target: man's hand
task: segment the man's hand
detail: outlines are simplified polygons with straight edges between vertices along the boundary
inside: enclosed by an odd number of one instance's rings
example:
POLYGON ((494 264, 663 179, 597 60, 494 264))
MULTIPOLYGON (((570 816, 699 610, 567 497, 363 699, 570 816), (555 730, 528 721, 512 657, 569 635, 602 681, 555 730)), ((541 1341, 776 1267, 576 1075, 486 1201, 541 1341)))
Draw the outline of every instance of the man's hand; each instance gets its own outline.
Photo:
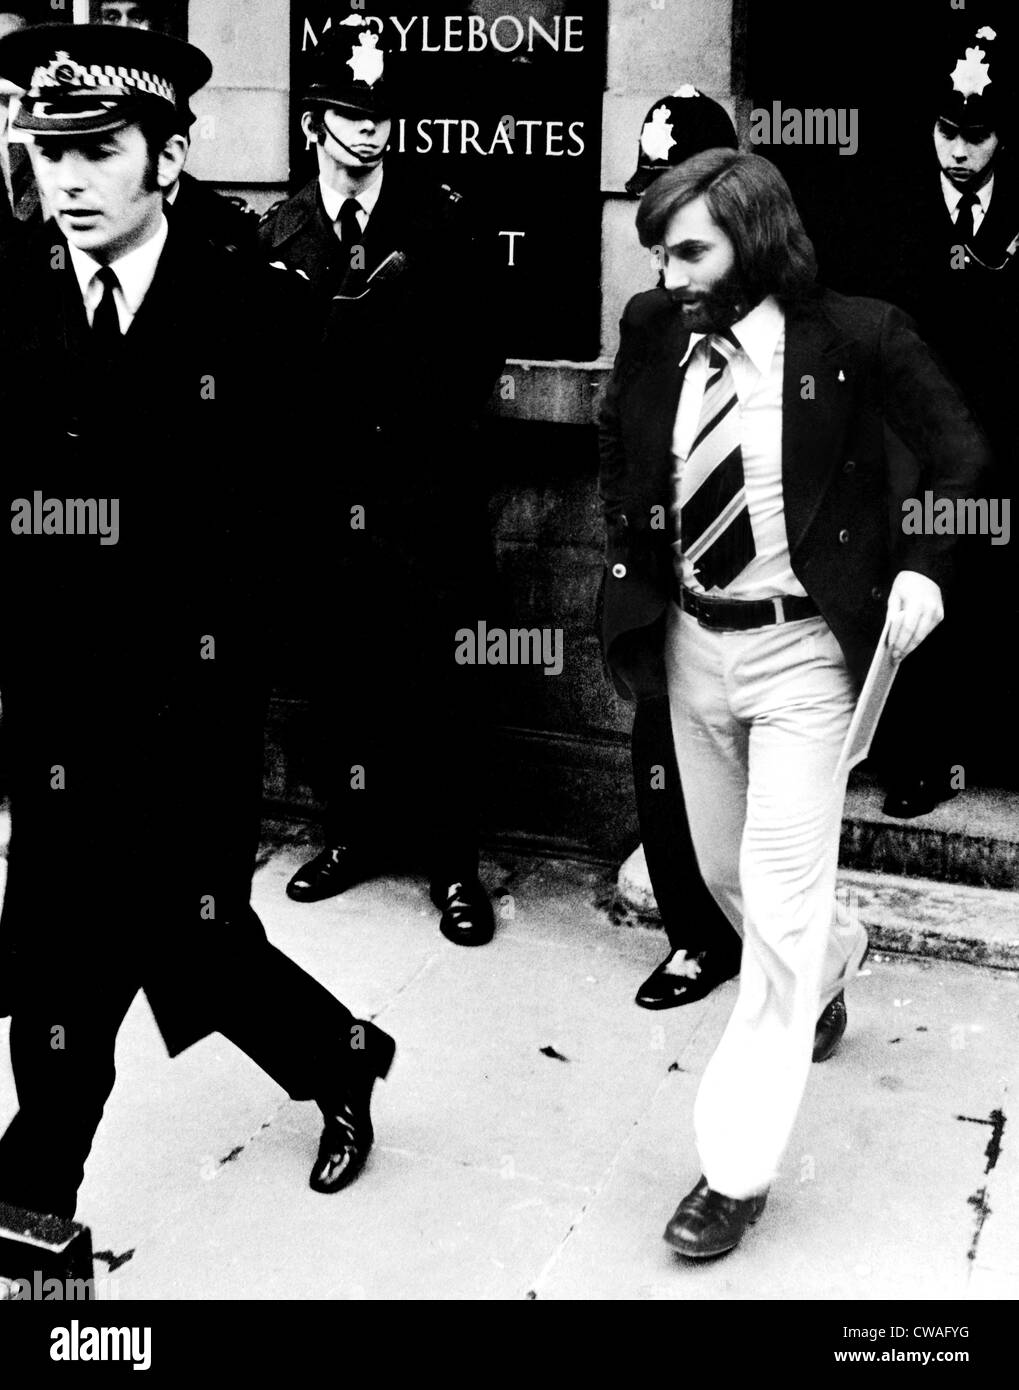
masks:
POLYGON ((918 572, 903 570, 897 574, 889 594, 888 613, 891 620, 888 636, 888 644, 893 662, 897 663, 904 657, 914 651, 943 619, 944 612, 940 587, 932 580, 918 572))

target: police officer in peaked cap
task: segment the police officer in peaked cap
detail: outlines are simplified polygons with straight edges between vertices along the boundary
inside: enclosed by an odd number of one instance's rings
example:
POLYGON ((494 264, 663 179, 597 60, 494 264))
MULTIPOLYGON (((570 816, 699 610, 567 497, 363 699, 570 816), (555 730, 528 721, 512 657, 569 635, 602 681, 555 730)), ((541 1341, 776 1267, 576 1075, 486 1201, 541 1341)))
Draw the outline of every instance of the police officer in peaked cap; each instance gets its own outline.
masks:
POLYGON ((381 20, 355 15, 328 31, 312 61, 303 97, 302 129, 315 148, 319 172, 301 191, 266 214, 260 234, 266 257, 306 275, 321 305, 324 342, 318 350, 328 385, 293 421, 292 453, 314 452, 324 481, 312 509, 320 523, 305 607, 291 634, 292 656, 314 685, 318 730, 313 742, 311 778, 321 780, 327 805, 323 849, 294 875, 286 890, 293 899, 308 903, 340 893, 375 870, 390 848, 426 869, 443 934, 458 945, 483 945, 494 934, 493 910, 478 877, 478 811, 483 763, 484 673, 456 663, 457 631, 472 629, 484 611, 493 565, 484 494, 484 459, 478 456, 475 425, 502 367, 499 316, 491 278, 482 267, 475 229, 460 195, 387 159, 396 117, 407 112, 395 55, 385 44, 381 20), (347 462, 326 468, 332 448, 342 446, 347 462))
POLYGON ((389 1069, 393 1040, 349 1011, 270 943, 249 902, 259 832, 263 716, 274 597, 285 584, 274 558, 292 545, 285 494, 266 501, 252 482, 252 463, 283 437, 298 382, 278 343, 305 333, 309 308, 300 279, 229 254, 166 217, 163 195, 184 164, 181 106, 212 74, 207 55, 180 40, 134 28, 60 25, 24 29, 0 40, 0 67, 26 92, 16 119, 54 219, 0 254, 0 416, 5 422, 0 582, 7 597, 0 660, 13 828, 0 934, 0 1010, 11 1015, 11 1056, 20 1109, 0 1140, 0 1199, 47 1214, 73 1215, 86 1159, 114 1079, 115 1038, 136 993, 144 990, 171 1055, 216 1030, 231 1038, 296 1099, 315 1099, 326 1118, 312 1186, 335 1192, 357 1177, 373 1141, 369 1104, 373 1081, 389 1069))

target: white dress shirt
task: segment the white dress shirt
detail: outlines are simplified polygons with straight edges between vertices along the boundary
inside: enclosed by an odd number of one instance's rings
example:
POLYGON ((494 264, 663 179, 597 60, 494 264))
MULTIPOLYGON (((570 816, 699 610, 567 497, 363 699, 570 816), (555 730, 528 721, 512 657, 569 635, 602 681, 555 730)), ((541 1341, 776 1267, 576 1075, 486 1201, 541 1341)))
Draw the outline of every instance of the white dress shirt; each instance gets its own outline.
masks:
POLYGON ((327 185, 320 175, 319 186, 326 214, 332 223, 336 223, 343 205, 349 197, 355 197, 360 206, 356 215, 362 234, 366 229, 368 221, 380 195, 384 173, 383 169, 380 165, 376 176, 372 178, 364 188, 356 194, 340 194, 327 185))
MULTIPOLYGON (((989 208, 994 182, 993 173, 984 185, 976 191, 977 202, 973 207, 973 219, 974 235, 978 231, 989 208)), ((963 192, 942 174, 941 179, 942 192, 947 209, 953 223, 956 221, 963 192)))
MULTIPOLYGON (((741 448, 748 508, 756 551, 755 557, 724 591, 726 598, 753 599, 806 594, 791 568, 784 514, 782 487, 782 411, 785 335, 785 316, 774 297, 768 296, 731 329, 741 349, 730 364, 738 401, 741 448)), ((705 335, 694 332, 680 364, 689 363, 681 393, 673 437, 674 479, 677 517, 683 467, 697 434, 708 371, 707 351, 695 351, 705 335)), ((681 560, 681 582, 696 592, 704 592, 687 561, 681 560)))
MULTIPOLYGON (((114 291, 114 302, 116 306, 122 334, 127 333, 153 280, 168 234, 168 224, 165 214, 161 213, 159 226, 155 235, 141 245, 110 264, 117 276, 120 285, 114 291)), ((95 278, 103 266, 85 252, 69 243, 71 261, 80 287, 90 327, 104 292, 103 284, 95 278)))

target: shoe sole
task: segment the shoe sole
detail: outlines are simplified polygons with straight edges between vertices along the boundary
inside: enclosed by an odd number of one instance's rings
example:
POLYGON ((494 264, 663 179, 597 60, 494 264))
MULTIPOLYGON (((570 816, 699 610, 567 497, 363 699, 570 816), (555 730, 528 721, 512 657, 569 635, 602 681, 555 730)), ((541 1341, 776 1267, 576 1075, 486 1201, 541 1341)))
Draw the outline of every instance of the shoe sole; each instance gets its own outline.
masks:
POLYGON ((303 904, 309 904, 327 900, 332 897, 339 896, 348 890, 350 885, 323 893, 292 891, 289 884, 285 890, 287 898, 292 901, 303 904))

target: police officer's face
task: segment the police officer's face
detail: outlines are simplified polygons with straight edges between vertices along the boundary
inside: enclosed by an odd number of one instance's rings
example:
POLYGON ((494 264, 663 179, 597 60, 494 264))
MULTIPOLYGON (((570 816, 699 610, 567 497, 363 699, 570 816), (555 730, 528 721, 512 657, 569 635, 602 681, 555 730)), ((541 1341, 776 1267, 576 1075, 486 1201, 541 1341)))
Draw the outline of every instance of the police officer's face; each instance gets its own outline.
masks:
POLYGON ((105 264, 145 243, 158 229, 164 189, 169 187, 182 169, 186 146, 183 136, 172 136, 157 161, 154 181, 150 174, 149 153, 142 129, 135 125, 108 134, 67 140, 50 137, 33 142, 31 149, 32 166, 41 191, 60 228, 70 243, 105 264))
POLYGON ((328 108, 323 115, 324 138, 321 147, 327 157, 348 170, 371 168, 379 164, 390 138, 393 123, 388 119, 380 119, 367 115, 355 115, 337 108, 328 108))
POLYGON ((100 11, 100 22, 105 25, 150 29, 152 25, 151 15, 147 13, 144 4, 130 3, 125 0, 112 0, 112 2, 102 4, 100 11))
POLYGON ((729 236, 714 222, 704 198, 700 197, 676 211, 667 227, 663 245, 655 257, 663 273, 663 284, 682 314, 685 326, 692 332, 718 332, 737 320, 746 309, 739 304, 739 289, 735 250, 729 236))
POLYGON ((997 134, 985 126, 961 126, 941 117, 934 126, 934 144, 940 166, 946 177, 959 189, 980 187, 991 175, 993 161, 1000 142, 997 134))

